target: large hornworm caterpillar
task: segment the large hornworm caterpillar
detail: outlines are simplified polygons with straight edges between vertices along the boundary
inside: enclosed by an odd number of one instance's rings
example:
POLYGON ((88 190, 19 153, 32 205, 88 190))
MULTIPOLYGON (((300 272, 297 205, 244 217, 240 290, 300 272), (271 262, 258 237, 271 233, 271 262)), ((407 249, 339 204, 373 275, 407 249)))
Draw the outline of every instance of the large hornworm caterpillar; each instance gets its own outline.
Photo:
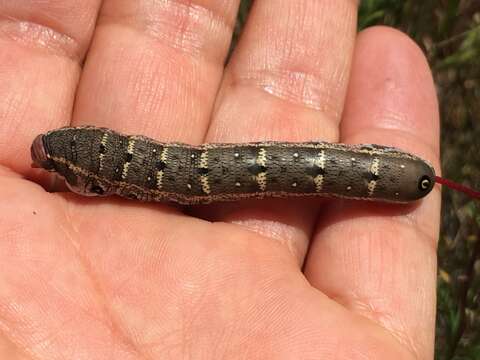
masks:
POLYGON ((422 198, 432 190, 435 182, 435 172, 430 164, 418 157, 394 148, 371 145, 350 145, 321 142, 289 143, 273 142, 234 144, 209 144, 194 146, 176 143, 162 143, 143 136, 126 136, 109 129, 92 127, 66 127, 40 135, 33 142, 31 150, 35 166, 56 172, 63 177, 72 191, 85 195, 108 195, 113 194, 146 201, 172 201, 184 204, 210 203, 216 201, 232 201, 248 198, 308 196, 313 195, 394 202, 408 202, 422 198))

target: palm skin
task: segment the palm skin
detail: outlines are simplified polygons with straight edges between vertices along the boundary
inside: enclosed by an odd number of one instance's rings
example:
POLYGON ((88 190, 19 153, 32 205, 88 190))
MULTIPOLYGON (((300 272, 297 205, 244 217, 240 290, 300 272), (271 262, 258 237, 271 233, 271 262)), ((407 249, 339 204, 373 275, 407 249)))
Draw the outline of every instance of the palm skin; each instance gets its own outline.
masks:
POLYGON ((103 1, 92 0, 61 7, 53 1, 0 5, 9 17, 2 36, 0 155, 0 230, 0 359, 432 359, 435 306, 435 241, 438 229, 439 189, 417 204, 406 206, 316 199, 251 201, 183 209, 162 204, 147 204, 115 198, 83 198, 69 193, 44 191, 49 181, 43 172, 30 169, 29 146, 36 134, 67 124, 108 126, 127 133, 145 134, 163 141, 175 140, 189 143, 269 140, 313 140, 378 143, 402 147, 431 161, 438 168, 438 119, 434 88, 422 53, 402 33, 379 27, 355 36, 356 4, 352 1, 260 1, 255 3, 241 41, 228 66, 222 69, 238 2, 202 1, 195 2, 103 1))

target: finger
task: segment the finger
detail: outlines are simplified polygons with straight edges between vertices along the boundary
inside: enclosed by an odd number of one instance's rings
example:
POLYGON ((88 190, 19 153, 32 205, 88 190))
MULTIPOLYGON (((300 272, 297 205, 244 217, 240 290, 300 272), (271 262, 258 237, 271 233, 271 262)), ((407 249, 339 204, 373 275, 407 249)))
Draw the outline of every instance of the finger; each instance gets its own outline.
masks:
POLYGON ((80 66, 89 43, 100 0, 79 1, 68 0, 63 2, 53 1, 0 1, 0 78, 0 164, 23 174, 30 173, 30 145, 35 136, 49 129, 65 125, 69 123, 76 86, 80 71, 80 66))
POLYGON ((74 116, 74 124, 89 124, 109 127, 129 133, 144 134, 165 141, 170 140, 197 143, 203 140, 210 116, 212 106, 223 70, 223 63, 229 47, 238 1, 209 1, 199 0, 188 2, 178 0, 166 1, 155 1, 105 0, 99 17, 96 32, 81 81, 74 116))
MULTIPOLYGON (((337 140, 339 118, 342 111, 355 35, 357 6, 354 1, 344 0, 316 1, 312 0, 292 1, 288 0, 274 1, 255 1, 241 40, 227 68, 217 102, 214 117, 207 136, 207 142, 237 142, 267 140, 303 141, 308 140, 337 140)), ((290 201, 286 207, 284 201, 265 201, 215 206, 210 215, 213 220, 236 222, 268 236, 284 241, 301 263, 319 202, 290 201)))
MULTIPOLYGON (((436 242, 439 225, 440 193, 436 187, 424 200, 413 206, 404 206, 356 203, 352 202, 334 203, 325 214, 320 223, 306 263, 305 273, 312 284, 353 311, 368 317, 384 326, 418 358, 432 358, 435 314, 436 242)), ((428 65, 423 55, 416 45, 403 34, 387 28, 375 28, 359 34, 353 64, 351 81, 341 128, 341 140, 348 143, 376 143, 398 147, 416 154, 428 160, 439 170, 439 119, 435 91, 428 65)))

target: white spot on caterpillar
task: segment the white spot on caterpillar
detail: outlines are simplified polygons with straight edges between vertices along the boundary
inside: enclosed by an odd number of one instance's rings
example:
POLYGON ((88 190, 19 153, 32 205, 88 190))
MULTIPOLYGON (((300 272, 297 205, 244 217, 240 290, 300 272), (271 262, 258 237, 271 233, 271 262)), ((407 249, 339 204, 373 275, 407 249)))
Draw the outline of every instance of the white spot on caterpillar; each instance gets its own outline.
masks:
POLYGON ((191 191, 192 187, 191 184, 187 184, 188 189, 190 189, 191 191))
POLYGON ((297 183, 295 182, 290 185, 295 188, 296 186, 297 188, 297 183))
MULTIPOLYGON (((163 185, 163 181, 164 171, 162 170, 158 170, 156 176, 156 180, 157 189, 162 189, 163 185)), ((167 163, 168 153, 168 147, 165 146, 162 151, 160 158, 161 161, 166 164, 167 163)))
POLYGON ((352 188, 352 186, 347 186, 347 191, 350 191, 352 188))
MULTIPOLYGON (((261 172, 256 176, 256 180, 258 184, 261 191, 266 191, 267 185, 267 176, 266 172, 261 172)), ((263 167, 266 167, 267 159, 267 154, 265 148, 261 148, 259 151, 257 159, 257 164, 263 167)))
MULTIPOLYGON (((104 159, 105 155, 104 153, 100 153, 99 158, 99 172, 101 172, 103 168, 104 164, 104 159)), ((101 144, 105 149, 108 139, 108 132, 105 132, 102 137, 101 144)))
MULTIPOLYGON (((127 150, 127 154, 129 154, 133 156, 133 153, 136 140, 132 138, 130 138, 128 143, 127 150)), ((130 162, 126 161, 123 167, 122 175, 122 179, 124 179, 127 177, 129 168, 130 162)))
POLYGON ((202 186, 202 191, 207 194, 209 194, 211 192, 208 180, 208 176, 206 175, 201 175, 200 180, 200 182, 202 186))
POLYGON ((201 153, 200 162, 199 166, 201 167, 199 168, 208 168, 208 150, 205 150, 205 151, 201 153))
POLYGON ((314 182, 316 187, 316 192, 320 192, 321 191, 323 187, 323 183, 324 179, 323 175, 319 175, 314 178, 314 182))
POLYGON ((165 146, 162 151, 160 159, 165 163, 167 162, 168 151, 168 147, 165 146))
POLYGON ((405 169, 405 165, 402 164, 401 167, 403 169, 405 169))
POLYGON ((298 153, 294 153, 293 156, 294 158, 298 158, 299 156, 299 154, 298 153))
MULTIPOLYGON (((380 162, 379 158, 374 158, 374 159, 371 166, 370 171, 375 177, 378 177, 379 173, 379 168, 380 162)), ((368 195, 371 196, 372 196, 375 190, 377 183, 377 181, 373 179, 374 180, 369 181, 368 186, 368 195)))
POLYGON ((129 162, 125 162, 125 163, 123 167, 122 175, 122 179, 125 179, 127 177, 130 163, 129 162))
POLYGON ((379 158, 374 158, 373 162, 372 163, 371 168, 370 170, 373 175, 378 176, 379 174, 379 166, 380 162, 379 158))
POLYGON ((326 159, 325 151, 323 150, 322 150, 319 155, 320 155, 319 163, 319 167, 322 169, 325 169, 326 159))
POLYGON ((241 185, 241 183, 237 182, 235 184, 236 187, 240 187, 241 185))
POLYGON ((265 191, 267 186, 267 177, 265 172, 261 172, 263 173, 259 173, 256 177, 257 182, 260 188, 260 190, 265 191))
POLYGON ((265 148, 261 148, 259 151, 257 161, 258 164, 262 166, 266 166, 267 159, 266 152, 265 148))
MULTIPOLYGON (((315 164, 320 168, 323 170, 325 169, 326 158, 325 151, 323 150, 318 154, 319 158, 315 160, 315 164)), ((324 178, 324 174, 320 174, 316 176, 315 175, 314 181, 316 189, 316 192, 321 192, 323 187, 324 178)))
POLYGON ((133 154, 135 143, 136 142, 135 139, 131 138, 128 143, 127 149, 127 153, 132 154, 133 154))
POLYGON ((161 189, 163 185, 163 171, 159 171, 157 172, 156 181, 157 179, 156 184, 158 189, 161 189))
POLYGON ((234 153, 234 157, 237 158, 241 157, 240 156, 240 154, 238 153, 234 153))
MULTIPOLYGON (((202 191, 206 194, 210 194, 211 190, 209 184, 208 175, 200 175, 200 182, 202 187, 202 191)), ((200 160, 200 168, 207 169, 208 169, 208 150, 205 150, 205 151, 201 153, 200 160)))

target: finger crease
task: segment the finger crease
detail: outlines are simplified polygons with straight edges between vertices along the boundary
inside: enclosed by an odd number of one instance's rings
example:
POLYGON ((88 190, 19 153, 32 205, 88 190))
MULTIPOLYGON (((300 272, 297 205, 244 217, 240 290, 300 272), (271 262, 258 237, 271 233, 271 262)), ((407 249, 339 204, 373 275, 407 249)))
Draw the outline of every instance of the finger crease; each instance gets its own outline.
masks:
POLYGON ((321 112, 331 119, 340 119, 340 105, 338 99, 333 95, 339 93, 338 90, 327 87, 322 79, 312 74, 300 71, 260 71, 256 72, 251 72, 245 76, 233 76, 230 85, 232 87, 244 86, 256 88, 285 102, 309 108, 321 112))
MULTIPOLYGON (((230 41, 230 35, 233 30, 233 25, 226 20, 224 15, 207 7, 194 4, 182 4, 171 1, 166 1, 159 9, 121 14, 103 14, 98 24, 118 24, 125 25, 169 46, 180 50, 184 53, 192 55, 197 59, 199 55, 204 56, 211 56, 218 52, 212 51, 205 51, 206 47, 216 49, 218 43, 222 44, 230 41), (211 38, 211 34, 216 35, 211 38)), ((214 59, 223 62, 223 55, 221 59, 214 59)))
POLYGON ((49 53, 57 56, 61 56, 69 58, 77 62, 81 62, 82 57, 79 43, 72 37, 56 30, 51 27, 30 21, 23 21, 16 18, 5 16, 0 17, 0 38, 17 43, 26 47, 49 53))

